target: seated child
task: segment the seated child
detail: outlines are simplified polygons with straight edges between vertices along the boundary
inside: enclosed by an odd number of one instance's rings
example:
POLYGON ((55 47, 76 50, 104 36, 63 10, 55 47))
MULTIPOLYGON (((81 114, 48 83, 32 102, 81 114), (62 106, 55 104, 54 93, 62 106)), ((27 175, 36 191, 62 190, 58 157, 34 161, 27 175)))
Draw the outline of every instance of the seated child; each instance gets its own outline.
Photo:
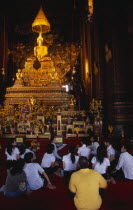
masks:
POLYGON ((10 169, 6 179, 4 190, 4 195, 8 197, 17 197, 21 195, 26 192, 26 176, 23 170, 25 163, 23 159, 18 159, 15 163, 13 167, 10 169))
POLYGON ((26 167, 25 165, 24 171, 26 175, 27 180, 30 190, 37 190, 45 186, 47 186, 47 188, 51 189, 55 189, 55 186, 52 185, 49 179, 49 178, 42 167, 37 163, 34 163, 33 160, 33 153, 29 152, 30 153, 26 153, 24 157, 25 163, 26 161, 26 167), (42 175, 44 178, 44 179, 40 176, 42 175))
POLYGON ((54 173, 59 176, 61 176, 60 172, 61 170, 58 163, 57 164, 56 159, 53 153, 54 149, 54 145, 52 144, 48 144, 46 152, 43 157, 41 163, 42 168, 44 168, 45 172, 48 174, 54 173))

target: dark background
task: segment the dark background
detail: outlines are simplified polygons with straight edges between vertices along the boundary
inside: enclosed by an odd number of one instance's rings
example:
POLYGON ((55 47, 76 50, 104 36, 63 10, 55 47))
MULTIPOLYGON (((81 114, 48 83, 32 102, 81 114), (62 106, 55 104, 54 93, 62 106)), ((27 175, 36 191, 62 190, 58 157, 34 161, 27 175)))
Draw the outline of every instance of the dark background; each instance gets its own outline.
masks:
POLYGON ((31 25, 34 20, 41 5, 42 5, 45 14, 51 25, 51 30, 56 30, 57 32, 60 31, 60 33, 64 38, 65 39, 70 41, 72 38, 72 32, 75 21, 73 15, 75 11, 74 7, 75 7, 77 3, 76 4, 74 0, 46 0, 42 1, 38 0, 21 0, 17 1, 13 0, 8 2, 9 1, 5 0, 0 7, 0 11, 1 19, 0 17, 1 24, 1 28, 2 30, 3 21, 3 17, 5 16, 8 29, 8 33, 9 31, 10 33, 9 41, 13 39, 19 39, 18 35, 13 35, 13 32, 17 32, 17 30, 20 30, 24 33, 27 34, 31 32, 31 25), (17 25, 17 29, 16 28, 17 25))

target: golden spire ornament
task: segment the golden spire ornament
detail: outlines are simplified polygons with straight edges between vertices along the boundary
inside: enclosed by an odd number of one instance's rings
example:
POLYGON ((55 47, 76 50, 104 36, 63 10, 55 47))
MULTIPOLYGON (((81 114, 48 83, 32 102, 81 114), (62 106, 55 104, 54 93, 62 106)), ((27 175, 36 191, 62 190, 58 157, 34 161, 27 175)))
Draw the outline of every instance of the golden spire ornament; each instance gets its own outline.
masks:
POLYGON ((40 9, 33 23, 32 24, 32 30, 38 33, 46 33, 50 31, 50 24, 45 15, 41 6, 40 9))

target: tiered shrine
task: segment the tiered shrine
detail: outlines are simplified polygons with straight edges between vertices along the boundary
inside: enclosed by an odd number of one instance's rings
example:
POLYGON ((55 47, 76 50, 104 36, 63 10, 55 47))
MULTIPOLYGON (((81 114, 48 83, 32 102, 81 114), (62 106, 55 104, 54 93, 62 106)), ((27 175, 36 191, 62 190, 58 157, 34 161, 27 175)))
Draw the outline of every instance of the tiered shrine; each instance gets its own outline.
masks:
POLYGON ((5 98, 6 98, 5 103, 5 105, 23 104, 27 104, 27 100, 34 104, 35 101, 40 102, 43 104, 41 105, 50 106, 61 106, 65 104, 67 107, 69 104, 69 99, 68 94, 63 86, 63 79, 65 75, 70 69, 66 68, 63 73, 59 69, 58 70, 54 64, 54 62, 51 58, 48 53, 48 43, 44 44, 42 34, 50 31, 50 25, 42 9, 43 8, 41 8, 34 21, 32 25, 32 30, 39 33, 39 35, 37 39, 37 46, 34 47, 34 55, 31 55, 27 60, 23 69, 18 69, 18 72, 16 74, 16 79, 15 84, 11 87, 7 88, 5 98))
POLYGON ((4 108, 0 112, 1 116, 0 129, 3 136, 7 137, 12 136, 18 134, 25 134, 27 138, 34 138, 37 134, 41 138, 49 138, 52 132, 57 135, 64 135, 68 137, 74 137, 76 132, 77 132, 75 128, 79 127, 78 128, 85 137, 88 133, 88 129, 92 129, 92 126, 86 124, 85 119, 85 112, 78 110, 77 112, 75 109, 75 101, 74 96, 66 91, 65 75, 70 71, 71 65, 67 60, 71 55, 71 60, 73 63, 76 61, 78 54, 76 47, 72 46, 70 47, 74 51, 67 49, 67 55, 65 59, 60 58, 58 52, 54 58, 51 54, 51 57, 48 48, 52 43, 52 39, 44 40, 43 34, 44 34, 50 31, 50 24, 45 15, 41 7, 32 25, 32 31, 39 33, 37 40, 37 46, 34 47, 34 53, 26 60, 25 65, 23 69, 18 69, 15 82, 13 86, 6 89, 5 101, 4 108))

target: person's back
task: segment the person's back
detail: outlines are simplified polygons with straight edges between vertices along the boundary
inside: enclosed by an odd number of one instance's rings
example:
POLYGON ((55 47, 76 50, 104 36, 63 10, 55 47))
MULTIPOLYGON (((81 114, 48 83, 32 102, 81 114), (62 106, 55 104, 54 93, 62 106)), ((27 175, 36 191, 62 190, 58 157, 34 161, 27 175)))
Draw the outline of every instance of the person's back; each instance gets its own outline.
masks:
POLYGON ((26 148, 24 144, 23 144, 21 145, 20 145, 18 149, 19 149, 20 154, 20 158, 23 159, 24 159, 25 152, 26 148))
POLYGON ((112 162, 115 160, 116 152, 112 145, 111 141, 112 140, 108 139, 106 141, 105 139, 105 144, 107 147, 107 156, 111 163, 112 162))
POLYGON ((33 152, 31 148, 32 148, 31 142, 25 142, 25 147, 26 147, 24 155, 27 153, 31 152, 33 154, 33 158, 35 161, 36 157, 35 152, 33 152))
POLYGON ((25 179, 26 181, 26 177, 24 172, 23 171, 20 173, 18 173, 14 175, 11 174, 11 172, 9 172, 7 177, 6 180, 5 188, 5 192, 17 192, 15 191, 19 190, 19 183, 24 181, 25 179))
POLYGON ((99 145, 99 143, 98 142, 94 142, 93 144, 95 155, 97 153, 97 149, 99 145))
POLYGON ((38 163, 27 163, 24 169, 25 175, 26 173, 27 180, 29 184, 31 190, 36 190, 42 187, 43 187, 44 182, 43 181, 40 175, 39 174, 39 173, 42 174, 44 170, 42 169, 38 163))
POLYGON ((77 152, 79 156, 84 156, 88 158, 88 160, 91 152, 91 149, 90 148, 86 146, 86 141, 87 140, 83 139, 81 141, 82 146, 80 147, 79 148, 77 152))
POLYGON ((35 190, 39 189, 44 186, 44 184, 51 189, 54 189, 54 185, 53 187, 47 175, 42 167, 37 163, 33 163, 33 155, 30 151, 29 153, 26 153, 24 157, 25 163, 26 161, 26 167, 25 165, 24 171, 26 175, 28 186, 29 184, 29 189, 31 190, 35 190), (40 175, 44 176, 45 180, 44 182, 44 180, 40 175))
POLYGON ((98 139, 99 138, 95 135, 91 135, 93 136, 90 136, 91 145, 90 146, 91 150, 91 154, 94 155, 96 155, 98 146, 99 146, 98 139))
POLYGON ((19 157, 20 152, 19 151, 17 147, 16 146, 16 141, 13 139, 9 140, 9 142, 7 148, 5 149, 5 153, 7 156, 7 160, 17 160, 19 157))
POLYGON ((56 162, 55 161, 55 156, 53 154, 49 154, 46 152, 43 157, 41 162, 41 166, 44 168, 48 168, 51 167, 52 163, 56 162))
POLYGON ((64 170, 66 171, 70 171, 78 169, 77 168, 77 163, 79 158, 80 157, 75 155, 75 161, 76 162, 72 163, 71 159, 70 155, 71 156, 70 152, 68 155, 63 156, 63 161, 65 164, 64 170))
POLYGON ((88 161, 86 157, 82 157, 82 155, 79 159, 79 163, 80 169, 79 171, 73 173, 71 176, 69 184, 69 189, 71 192, 76 194, 74 198, 74 202, 76 206, 77 209, 88 210, 96 210, 100 208, 102 201, 102 200, 99 194, 99 188, 104 188, 107 186, 107 182, 106 181, 101 175, 101 174, 94 170, 88 168, 88 161))
POLYGON ((31 190, 36 190, 42 187, 43 187, 44 183, 44 180, 41 178, 40 173, 41 175, 44 171, 44 170, 38 163, 34 163, 32 162, 33 160, 33 154, 31 153, 26 153, 24 157, 26 164, 25 168, 24 169, 25 175, 26 173, 27 181, 31 190))
POLYGON ((101 163, 98 161, 97 161, 96 157, 93 157, 91 162, 94 164, 94 170, 98 171, 100 174, 106 174, 107 170, 107 167, 110 166, 110 163, 108 158, 104 158, 102 163, 101 163))
POLYGON ((79 156, 75 155, 75 148, 74 147, 70 147, 68 151, 70 153, 68 154, 63 156, 63 160, 62 158, 63 163, 63 167, 64 171, 73 171, 77 169, 77 165, 79 158, 79 156))
POLYGON ((58 153, 58 149, 55 142, 57 141, 55 140, 54 136, 51 136, 50 142, 53 146, 54 144, 54 149, 53 153, 57 161, 58 160, 62 160, 62 158, 58 153))
POLYGON ((105 175, 107 171, 108 166, 110 166, 110 162, 108 158, 106 156, 105 150, 105 146, 99 146, 97 149, 97 154, 96 156, 92 158, 91 163, 92 161, 92 168, 97 171, 101 174, 105 175))
POLYGON ((14 139, 10 139, 8 143, 8 145, 6 149, 5 148, 6 160, 6 164, 7 170, 8 170, 13 167, 15 163, 17 160, 18 158, 19 160, 20 154, 19 150, 16 146, 16 140, 14 139))
POLYGON ((22 194, 22 192, 23 194, 25 189, 26 191, 26 176, 23 170, 24 165, 24 163, 25 165, 24 160, 20 159, 18 159, 15 164, 14 167, 12 167, 8 173, 5 184, 4 193, 5 196, 10 197, 16 197, 22 194), (25 183, 25 187, 22 191, 22 188, 20 188, 20 183, 25 183))
POLYGON ((120 160, 122 161, 123 159, 122 169, 124 173, 125 178, 133 180, 133 156, 127 152, 123 153, 120 155, 120 160))
POLYGON ((47 149, 47 151, 44 155, 41 162, 41 166, 44 168, 48 168, 53 166, 55 162, 55 156, 53 154, 54 149, 54 145, 52 144, 48 144, 47 149))
POLYGON ((121 152, 122 152, 119 158, 118 164, 117 164, 116 168, 118 171, 121 167, 123 172, 124 173, 124 177, 127 179, 133 180, 133 156, 130 154, 129 154, 127 150, 128 150, 128 146, 127 145, 123 145, 121 148, 121 152))

